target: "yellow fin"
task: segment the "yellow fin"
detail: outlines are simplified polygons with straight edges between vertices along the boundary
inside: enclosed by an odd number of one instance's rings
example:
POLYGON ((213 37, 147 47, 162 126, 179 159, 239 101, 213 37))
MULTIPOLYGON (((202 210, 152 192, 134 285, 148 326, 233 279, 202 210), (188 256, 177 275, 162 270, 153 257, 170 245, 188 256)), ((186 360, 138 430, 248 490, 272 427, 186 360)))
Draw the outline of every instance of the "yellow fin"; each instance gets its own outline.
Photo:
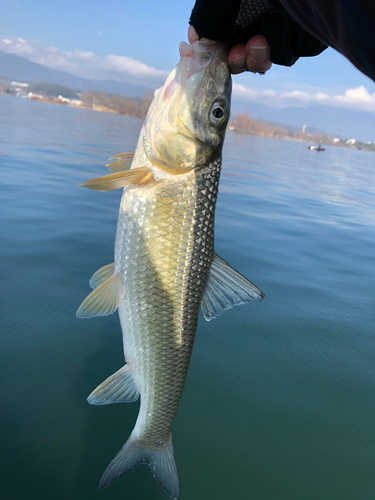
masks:
POLYGON ((109 277, 113 274, 114 274, 114 263, 111 263, 97 270, 91 278, 89 283, 91 287, 91 288, 95 289, 109 277))
POLYGON ((126 153, 121 153, 110 158, 110 162, 106 165, 109 169, 110 173, 115 173, 121 171, 129 170, 131 166, 134 156, 135 152, 128 152, 126 153))
POLYGON ((124 158, 128 156, 132 156, 133 157, 135 153, 133 152, 122 152, 124 153, 120 153, 116 155, 115 155, 108 160, 114 160, 124 158))
POLYGON ((121 282, 120 274, 113 274, 97 287, 83 302, 77 311, 76 316, 79 318, 87 318, 110 315, 114 313, 118 306, 119 285, 121 282))
POLYGON ((139 167, 126 171, 122 171, 110 174, 87 181, 80 185, 79 187, 86 187, 93 190, 102 191, 106 191, 119 189, 131 184, 131 185, 144 184, 153 180, 152 171, 147 167, 139 167))

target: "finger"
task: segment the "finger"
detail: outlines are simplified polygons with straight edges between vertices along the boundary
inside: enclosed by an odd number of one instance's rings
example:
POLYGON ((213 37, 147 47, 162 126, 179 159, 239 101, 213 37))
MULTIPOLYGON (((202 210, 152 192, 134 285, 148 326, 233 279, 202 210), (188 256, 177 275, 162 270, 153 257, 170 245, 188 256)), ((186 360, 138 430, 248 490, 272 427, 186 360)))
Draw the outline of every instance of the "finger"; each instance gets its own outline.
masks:
POLYGON ((245 45, 235 45, 230 51, 228 57, 228 61, 230 68, 231 74, 237 74, 242 72, 247 71, 246 61, 247 59, 247 54, 245 45))
POLYGON ((199 38, 193 26, 191 25, 189 25, 188 32, 188 39, 190 44, 191 44, 197 41, 199 38))
POLYGON ((269 70, 272 65, 270 57, 270 47, 267 41, 263 35, 256 35, 247 42, 246 47, 247 58, 246 59, 246 64, 249 71, 258 72, 264 72, 269 70))
POLYGON ((270 48, 264 36, 260 35, 256 35, 250 39, 246 45, 235 45, 231 50, 228 56, 228 61, 230 68, 231 74, 238 74, 247 71, 258 72, 263 73, 270 69, 272 65, 270 58, 270 48))

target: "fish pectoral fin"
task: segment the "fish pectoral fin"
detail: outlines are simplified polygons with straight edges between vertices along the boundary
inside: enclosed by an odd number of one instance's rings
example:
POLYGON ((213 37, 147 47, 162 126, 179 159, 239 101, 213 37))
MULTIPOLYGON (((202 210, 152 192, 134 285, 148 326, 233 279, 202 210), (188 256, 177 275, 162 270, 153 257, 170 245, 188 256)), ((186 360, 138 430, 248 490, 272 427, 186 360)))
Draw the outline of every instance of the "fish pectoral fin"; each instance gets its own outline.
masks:
POLYGON ((96 288, 83 302, 77 311, 76 316, 79 318, 87 318, 110 315, 114 313, 118 306, 119 285, 121 281, 120 275, 116 273, 111 275, 96 288))
POLYGON ((104 405, 114 403, 122 403, 135 402, 139 397, 139 393, 129 369, 128 365, 126 365, 109 377, 92 392, 87 399, 90 404, 97 405, 104 405))
POLYGON ((153 180, 152 170, 147 167, 139 167, 134 169, 123 171, 113 173, 87 181, 80 185, 79 187, 86 187, 93 190, 100 191, 104 191, 115 190, 130 185, 134 185, 145 184, 153 180))
POLYGON ((115 173, 117 172, 129 170, 133 161, 134 156, 135 152, 127 152, 125 153, 121 153, 110 158, 110 163, 106 164, 110 172, 111 173, 115 173))
POLYGON ((224 260, 216 254, 211 264, 208 278, 201 303, 202 310, 205 318, 208 321, 218 316, 225 310, 244 303, 261 301, 265 298, 263 292, 253 284, 245 277, 233 268, 224 260))
POLYGON ((114 263, 111 263, 101 268, 94 273, 89 282, 91 288, 95 289, 109 277, 113 274, 114 274, 114 263))

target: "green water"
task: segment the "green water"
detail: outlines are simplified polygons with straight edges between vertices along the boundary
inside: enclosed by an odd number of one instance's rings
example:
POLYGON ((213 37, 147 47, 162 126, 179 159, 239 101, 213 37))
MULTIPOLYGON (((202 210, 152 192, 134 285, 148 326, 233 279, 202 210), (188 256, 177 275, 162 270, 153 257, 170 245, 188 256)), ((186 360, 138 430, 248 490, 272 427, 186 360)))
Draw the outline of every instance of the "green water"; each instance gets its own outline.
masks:
MULTIPOLYGON (((224 163, 216 220, 216 252, 253 281, 267 295, 264 303, 238 307, 207 323, 201 316, 185 390, 175 421, 173 442, 182 486, 181 500, 373 500, 375 496, 375 209, 375 154, 328 147, 323 154, 308 150, 306 143, 237 135, 228 132, 224 149, 224 163)), ((1 330, 0 335, 0 460, 1 498, 5 500, 118 500, 167 499, 145 465, 126 475, 104 491, 97 490, 101 474, 131 433, 140 403, 94 407, 85 398, 102 381, 124 364, 118 315, 88 320, 75 319, 75 310, 90 291, 88 280, 96 269, 113 261, 113 247, 120 192, 100 193, 76 188, 84 180, 107 173, 104 164, 115 153, 134 150, 142 121, 137 119, 0 96, 0 277, 1 330)))

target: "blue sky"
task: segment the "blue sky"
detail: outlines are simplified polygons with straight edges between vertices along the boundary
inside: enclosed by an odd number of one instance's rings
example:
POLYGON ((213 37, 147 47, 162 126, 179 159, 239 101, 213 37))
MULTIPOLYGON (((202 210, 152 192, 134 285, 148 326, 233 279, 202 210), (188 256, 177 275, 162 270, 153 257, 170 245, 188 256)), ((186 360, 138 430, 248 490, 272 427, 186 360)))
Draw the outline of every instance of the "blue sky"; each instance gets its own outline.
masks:
MULTIPOLYGON (((187 39, 188 21, 194 0, 123 1, 69 0, 49 2, 42 0, 0 0, 0 49, 17 54, 44 65, 90 78, 104 79, 109 78, 156 87, 162 83, 166 75, 176 64, 179 58, 178 43, 187 39)), ((265 76, 242 74, 234 77, 234 98, 246 101, 258 101, 274 106, 324 104, 361 109, 375 113, 375 84, 358 71, 342 56, 330 48, 318 57, 301 59, 291 68, 274 65, 265 76)))

